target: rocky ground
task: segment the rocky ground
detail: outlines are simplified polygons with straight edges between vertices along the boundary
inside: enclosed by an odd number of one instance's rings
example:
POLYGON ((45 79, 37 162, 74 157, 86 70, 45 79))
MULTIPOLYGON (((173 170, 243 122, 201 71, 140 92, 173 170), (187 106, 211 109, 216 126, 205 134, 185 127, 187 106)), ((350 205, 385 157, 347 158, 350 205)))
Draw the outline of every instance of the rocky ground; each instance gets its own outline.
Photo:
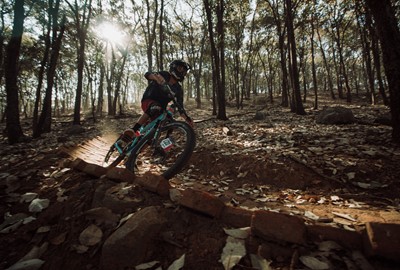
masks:
MULTIPOLYGON (((0 193, 1 206, 0 269, 6 269, 19 261, 29 262, 44 269, 99 269, 106 256, 105 248, 116 231, 130 222, 131 213, 146 220, 150 215, 152 223, 143 230, 131 261, 138 262, 124 269, 182 269, 218 269, 224 269, 221 258, 231 258, 231 269, 396 269, 396 262, 381 256, 371 256, 366 251, 330 241, 309 241, 303 244, 278 241, 262 241, 253 235, 246 238, 244 255, 237 260, 223 249, 232 241, 229 224, 174 203, 168 196, 161 196, 132 183, 116 182, 104 177, 98 177, 70 168, 68 161, 77 157, 99 166, 108 145, 123 128, 131 125, 131 117, 115 119, 107 118, 97 122, 86 121, 83 126, 85 132, 71 131, 67 124, 59 120, 53 132, 29 143, 11 146, 1 136, 0 193), (59 152, 62 146, 70 151, 59 152), (151 247, 145 251, 142 247, 151 247)), ((400 188, 400 149, 390 141, 391 128, 375 121, 387 113, 387 108, 360 104, 354 105, 340 104, 353 110, 356 123, 344 125, 324 125, 315 123, 316 116, 322 111, 307 109, 307 116, 297 116, 278 106, 269 106, 256 114, 258 106, 249 106, 241 112, 228 107, 229 121, 212 120, 209 109, 190 111, 196 122, 197 145, 189 164, 182 173, 170 180, 170 185, 177 190, 195 189, 206 192, 229 206, 250 211, 266 210, 302 218, 309 224, 319 223, 351 232, 362 231, 368 223, 400 224, 399 192, 400 188)), ((129 245, 128 240, 113 251, 125 254, 124 247, 129 245)))

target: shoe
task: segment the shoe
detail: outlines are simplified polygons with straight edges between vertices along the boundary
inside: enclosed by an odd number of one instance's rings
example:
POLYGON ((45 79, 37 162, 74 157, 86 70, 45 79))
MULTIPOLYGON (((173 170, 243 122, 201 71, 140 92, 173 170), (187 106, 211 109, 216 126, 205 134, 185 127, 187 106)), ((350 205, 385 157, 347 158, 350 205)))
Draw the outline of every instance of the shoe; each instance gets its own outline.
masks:
POLYGON ((135 137, 139 136, 139 132, 137 130, 135 133, 135 131, 131 129, 127 129, 121 134, 120 139, 118 143, 118 144, 122 149, 126 147, 135 137))
POLYGON ((130 142, 135 136, 136 135, 134 130, 130 129, 126 129, 123 133, 122 136, 122 140, 124 140, 126 142, 130 142))

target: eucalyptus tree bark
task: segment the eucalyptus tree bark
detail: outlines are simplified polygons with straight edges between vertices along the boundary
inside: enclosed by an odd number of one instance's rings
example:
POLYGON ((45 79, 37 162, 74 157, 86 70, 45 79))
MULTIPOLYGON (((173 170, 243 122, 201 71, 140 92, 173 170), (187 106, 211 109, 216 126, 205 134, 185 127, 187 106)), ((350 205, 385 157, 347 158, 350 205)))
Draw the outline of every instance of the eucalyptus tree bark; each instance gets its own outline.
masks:
POLYGON ((49 1, 47 31, 45 39, 45 50, 42 61, 38 80, 39 80, 36 92, 36 96, 33 121, 33 137, 39 137, 42 133, 51 131, 52 105, 52 96, 55 76, 57 63, 61 46, 62 39, 64 34, 66 19, 64 15, 60 25, 58 22, 59 8, 60 0, 57 0, 54 6, 52 0, 49 1), (40 117, 38 117, 38 108, 40 100, 42 83, 44 72, 47 67, 47 86, 44 99, 42 103, 42 109, 40 117), (50 55, 50 63, 48 59, 50 55))
MULTIPOLYGON (((311 47, 312 75, 313 80, 314 98, 314 104, 313 109, 316 110, 318 109, 318 84, 316 68, 315 59, 315 32, 316 16, 315 11, 313 11, 311 17, 311 34, 310 39, 311 47)), ((314 6, 316 6, 316 0, 314 0, 314 6)))
POLYGON ((102 118, 104 99, 104 87, 105 71, 105 67, 104 63, 101 63, 100 66, 100 74, 98 92, 97 105, 97 109, 96 113, 102 118))
POLYGON ((18 75, 19 75, 18 68, 19 57, 21 48, 21 43, 24 26, 25 13, 24 6, 24 0, 15 0, 14 7, 14 14, 12 34, 6 49, 5 62, 5 70, 6 92, 7 99, 6 118, 6 125, 8 141, 11 144, 17 143, 24 135, 20 124, 19 109, 19 88, 17 83, 18 75))
MULTIPOLYGON (((0 27, 0 84, 1 86, 3 82, 4 72, 4 43, 5 39, 4 35, 5 25, 5 12, 0 12, 0 18, 1 22, 0 27)), ((5 0, 1 0, 1 10, 4 11, 5 9, 5 0)))
POLYGON ((164 57, 164 53, 163 49, 164 43, 164 31, 163 27, 164 13, 164 0, 161 0, 160 7, 159 29, 159 58, 158 56, 159 64, 159 70, 163 70, 164 69, 164 65, 163 61, 164 57))
POLYGON ((278 1, 267 0, 266 2, 269 6, 272 12, 274 20, 277 30, 279 47, 280 57, 280 62, 282 74, 282 98, 281 105, 285 107, 289 107, 289 93, 288 95, 289 87, 288 76, 289 76, 287 64, 287 57, 286 52, 285 37, 286 33, 285 32, 286 28, 282 26, 284 20, 280 14, 279 15, 279 10, 278 1))
POLYGON ((80 125, 80 119, 82 98, 83 86, 83 76, 85 60, 85 52, 87 33, 88 28, 92 13, 92 0, 84 0, 82 7, 79 7, 77 0, 75 0, 74 5, 73 5, 67 0, 66 1, 74 15, 75 23, 76 27, 78 44, 77 47, 77 86, 75 100, 73 122, 74 125, 80 125), (82 14, 79 12, 82 11, 82 14))
POLYGON ((351 92, 350 86, 349 83, 348 75, 345 62, 344 61, 343 51, 342 44, 340 36, 339 28, 337 26, 337 33, 336 31, 337 37, 337 39, 336 40, 338 49, 339 59, 341 74, 343 76, 346 89, 346 98, 349 103, 352 101, 351 92))
POLYGON ((115 54, 113 49, 111 46, 111 62, 106 64, 106 73, 105 75, 107 83, 107 105, 108 115, 113 116, 115 116, 116 112, 116 108, 114 107, 113 106, 113 91, 115 72, 116 65, 115 54))
POLYGON ((255 22, 256 12, 254 12, 253 15, 251 23, 250 36, 250 42, 248 50, 249 52, 247 56, 246 62, 242 78, 242 86, 241 93, 240 108, 243 109, 243 103, 245 94, 246 94, 246 98, 250 98, 250 94, 252 77, 252 72, 249 72, 249 70, 255 54, 253 51, 254 49, 254 42, 255 22), (245 90, 247 86, 247 93, 245 90))
POLYGON ((332 6, 332 13, 331 32, 332 38, 336 46, 336 52, 334 46, 332 46, 333 51, 334 50, 336 61, 337 78, 339 97, 343 99, 343 93, 342 91, 343 81, 346 89, 346 96, 347 102, 351 102, 351 92, 348 75, 344 58, 343 45, 344 47, 344 36, 349 27, 352 25, 353 19, 347 19, 348 15, 349 7, 349 2, 345 2, 335 1, 332 6))
POLYGON ((378 90, 380 94, 383 101, 384 105, 389 105, 389 100, 386 94, 381 73, 381 64, 380 53, 377 34, 372 21, 371 14, 371 13, 367 11, 366 14, 366 21, 370 38, 371 38, 371 48, 373 60, 373 64, 375 69, 376 74, 378 83, 378 90))
POLYGON ((122 62, 118 72, 117 72, 116 76, 116 80, 114 96, 113 103, 114 115, 116 114, 117 104, 117 103, 120 98, 121 88, 123 75, 127 58, 128 56, 128 48, 126 48, 122 53, 122 62))
POLYGON ((375 104, 375 82, 374 73, 372 69, 371 47, 370 36, 368 32, 369 27, 368 24, 372 24, 372 20, 371 16, 366 13, 362 14, 360 2, 356 2, 356 6, 357 24, 359 29, 361 40, 362 47, 363 51, 363 59, 365 67, 365 71, 367 79, 368 85, 367 90, 367 94, 370 100, 371 104, 375 104), (364 22, 364 24, 361 23, 364 22))
POLYGON ((217 119, 224 120, 228 119, 226 115, 225 92, 225 88, 224 81, 225 83, 224 66, 224 28, 223 21, 224 5, 223 0, 219 0, 217 7, 217 25, 218 47, 216 45, 214 34, 212 18, 212 13, 210 4, 209 0, 204 0, 204 4, 208 23, 209 36, 212 55, 213 67, 213 83, 218 106, 217 111, 217 119))
POLYGON ((330 67, 326 56, 325 51, 323 47, 322 40, 319 29, 318 17, 317 19, 317 25, 316 29, 318 37, 319 45, 319 46, 323 60, 324 65, 327 73, 327 83, 329 90, 332 99, 336 99, 336 97, 333 88, 333 84, 331 68, 330 67))
POLYGON ((392 138, 395 143, 400 143, 400 47, 397 45, 400 44, 400 30, 398 26, 398 21, 396 17, 395 12, 390 0, 383 0, 379 1, 369 0, 365 0, 371 12, 376 23, 376 27, 381 45, 383 58, 383 62, 385 69, 386 76, 388 81, 390 96, 390 104, 392 120, 392 138))
POLYGON ((32 125, 34 135, 37 129, 37 128, 39 113, 39 107, 41 100, 41 94, 43 82, 44 75, 50 53, 51 41, 51 32, 52 22, 51 18, 52 14, 51 10, 53 9, 51 5, 52 0, 49 1, 48 14, 48 20, 46 26, 47 26, 46 33, 44 37, 45 45, 43 57, 41 61, 39 70, 38 75, 38 84, 36 88, 36 93, 34 107, 32 125))
POLYGON ((186 21, 179 13, 178 10, 174 10, 176 18, 178 19, 182 26, 186 31, 187 37, 181 37, 182 46, 185 48, 187 45, 188 58, 189 62, 192 66, 191 74, 193 74, 194 80, 195 96, 196 104, 197 108, 201 108, 202 103, 201 100, 201 82, 205 80, 202 76, 203 61, 205 53, 205 43, 207 39, 207 28, 206 23, 202 23, 200 31, 196 30, 197 26, 193 21, 194 17, 196 16, 194 12, 195 9, 189 1, 185 2, 191 7, 191 12, 192 12, 186 21))
POLYGON ((217 7, 217 33, 219 37, 218 47, 219 47, 220 74, 221 78, 221 84, 217 92, 218 110, 217 115, 217 119, 222 120, 228 120, 226 113, 225 87, 226 83, 225 77, 225 50, 224 15, 224 11, 225 9, 224 4, 224 0, 219 0, 217 7))
POLYGON ((154 9, 154 17, 152 20, 151 15, 152 8, 149 0, 145 0, 147 16, 146 19, 146 24, 144 34, 146 42, 147 48, 146 53, 147 51, 148 68, 149 72, 153 70, 153 48, 156 37, 157 19, 159 14, 158 13, 158 1, 154 1, 155 6, 154 9))
MULTIPOLYGON (((39 137, 42 133, 51 131, 52 106, 52 95, 57 64, 60 52, 62 41, 66 26, 66 19, 65 14, 60 25, 60 30, 58 34, 52 44, 51 52, 50 61, 47 73, 47 86, 45 96, 44 98, 42 111, 36 128, 33 133, 33 137, 39 137)), ((56 30, 58 24, 54 26, 56 30)), ((54 32, 53 35, 57 35, 54 32)))
POLYGON ((292 71, 291 73, 293 93, 293 102, 291 102, 292 107, 292 111, 300 115, 305 115, 306 113, 304 109, 301 97, 298 66, 297 61, 297 53, 295 37, 293 23, 293 15, 292 0, 285 0, 286 6, 286 12, 288 39, 290 45, 291 53, 291 59, 292 71))

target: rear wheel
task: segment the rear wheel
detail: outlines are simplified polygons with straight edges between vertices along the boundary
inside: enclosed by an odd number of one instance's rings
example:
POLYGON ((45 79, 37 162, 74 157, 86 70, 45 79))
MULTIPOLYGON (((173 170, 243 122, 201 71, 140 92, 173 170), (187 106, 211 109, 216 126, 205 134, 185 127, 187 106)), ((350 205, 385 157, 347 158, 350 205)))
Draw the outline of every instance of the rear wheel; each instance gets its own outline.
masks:
POLYGON ((190 158, 195 146, 195 134, 192 128, 187 123, 178 121, 167 124, 160 129, 160 133, 156 141, 153 141, 154 134, 148 134, 134 148, 126 163, 126 168, 140 175, 148 171, 158 173, 167 179, 169 179, 181 171, 181 170, 190 158))

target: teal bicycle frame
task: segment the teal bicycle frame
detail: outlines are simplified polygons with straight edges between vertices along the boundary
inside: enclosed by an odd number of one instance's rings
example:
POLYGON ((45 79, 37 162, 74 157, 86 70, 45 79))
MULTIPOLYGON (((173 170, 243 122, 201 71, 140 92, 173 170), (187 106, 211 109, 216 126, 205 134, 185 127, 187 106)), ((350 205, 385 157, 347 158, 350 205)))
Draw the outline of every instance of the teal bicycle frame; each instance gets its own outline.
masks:
POLYGON ((173 114, 170 110, 165 110, 162 114, 146 125, 141 127, 139 130, 140 136, 133 138, 135 139, 124 148, 121 148, 118 144, 118 139, 114 144, 114 146, 121 155, 124 151, 126 155, 128 157, 138 142, 145 136, 151 132, 155 131, 155 133, 153 137, 157 137, 158 135, 159 130, 156 128, 163 122, 168 118, 174 119, 173 118, 173 114))

